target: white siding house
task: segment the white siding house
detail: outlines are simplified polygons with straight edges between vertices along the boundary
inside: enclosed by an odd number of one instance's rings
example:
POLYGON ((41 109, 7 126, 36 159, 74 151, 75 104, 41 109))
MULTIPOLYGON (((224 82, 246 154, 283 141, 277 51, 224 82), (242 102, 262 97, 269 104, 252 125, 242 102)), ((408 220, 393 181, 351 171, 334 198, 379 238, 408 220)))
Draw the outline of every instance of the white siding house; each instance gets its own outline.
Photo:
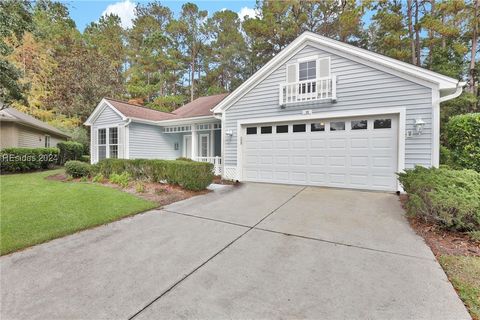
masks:
POLYGON ((326 186, 390 191, 399 190, 396 173, 416 165, 439 166, 439 103, 460 95, 464 83, 436 73, 311 33, 306 32, 298 38, 228 96, 200 98, 170 114, 164 113, 145 115, 141 120, 127 114, 129 110, 117 111, 110 100, 103 100, 87 123, 92 126, 92 139, 96 139, 94 131, 105 125, 124 127, 125 137, 121 143, 126 151, 118 155, 127 158, 154 158, 173 159, 179 156, 186 156, 201 161, 215 162, 224 177, 244 181, 326 186), (109 104, 111 110, 99 115, 109 104))

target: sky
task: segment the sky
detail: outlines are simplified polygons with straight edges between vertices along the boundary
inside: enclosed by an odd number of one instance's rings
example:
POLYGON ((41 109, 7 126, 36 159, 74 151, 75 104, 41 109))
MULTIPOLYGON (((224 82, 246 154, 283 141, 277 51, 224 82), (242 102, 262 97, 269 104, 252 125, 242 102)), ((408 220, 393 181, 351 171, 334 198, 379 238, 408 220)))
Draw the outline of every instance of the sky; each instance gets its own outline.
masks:
MULTIPOLYGON (((74 20, 78 29, 83 32, 86 26, 92 22, 97 21, 103 15, 109 13, 115 13, 121 18, 123 27, 130 27, 134 14, 134 9, 137 3, 147 4, 150 1, 120 0, 113 1, 107 0, 96 1, 86 0, 67 0, 61 1, 69 7, 70 15, 74 20)), ((237 12, 241 18, 247 14, 251 16, 255 14, 254 8, 255 6, 255 0, 244 0, 246 1, 230 0, 217 1, 211 0, 200 0, 182 1, 169 0, 160 2, 161 4, 168 7, 176 14, 180 13, 182 5, 186 2, 191 2, 196 3, 201 10, 207 10, 210 15, 214 12, 224 9, 228 9, 237 12)))

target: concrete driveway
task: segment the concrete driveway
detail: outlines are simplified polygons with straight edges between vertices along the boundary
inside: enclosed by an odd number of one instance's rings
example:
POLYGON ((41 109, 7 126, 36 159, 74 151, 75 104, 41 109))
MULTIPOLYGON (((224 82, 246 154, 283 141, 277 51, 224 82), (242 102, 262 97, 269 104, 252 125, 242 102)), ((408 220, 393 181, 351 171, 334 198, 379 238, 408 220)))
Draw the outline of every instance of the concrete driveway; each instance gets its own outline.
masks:
POLYGON ((396 196, 391 194, 307 187, 260 184, 251 183, 230 190, 193 198, 153 211, 60 239, 0 258, 1 276, 1 319, 152 319, 193 318, 223 319, 227 318, 278 319, 308 318, 351 319, 471 319, 428 247, 408 226, 396 196))

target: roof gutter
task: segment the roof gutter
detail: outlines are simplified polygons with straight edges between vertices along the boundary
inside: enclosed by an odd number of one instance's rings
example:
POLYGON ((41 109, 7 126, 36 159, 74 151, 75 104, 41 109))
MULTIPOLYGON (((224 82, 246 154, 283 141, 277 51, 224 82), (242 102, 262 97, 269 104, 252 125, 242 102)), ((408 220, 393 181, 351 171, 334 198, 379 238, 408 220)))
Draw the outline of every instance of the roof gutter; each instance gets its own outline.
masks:
POLYGON ((463 86, 465 86, 465 82, 460 82, 460 79, 457 84, 455 92, 451 94, 441 97, 439 100, 440 103, 456 98, 461 95, 461 94, 463 90, 463 86))

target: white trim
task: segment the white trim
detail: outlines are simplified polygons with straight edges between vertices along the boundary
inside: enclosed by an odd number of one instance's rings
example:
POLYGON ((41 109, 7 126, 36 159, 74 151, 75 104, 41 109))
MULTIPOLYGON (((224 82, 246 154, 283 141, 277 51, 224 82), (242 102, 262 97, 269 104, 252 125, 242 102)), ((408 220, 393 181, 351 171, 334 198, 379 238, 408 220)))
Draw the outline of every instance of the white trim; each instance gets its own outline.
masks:
POLYGON ((125 159, 129 159, 130 157, 129 146, 130 148, 130 136, 129 132, 130 126, 128 125, 132 122, 131 121, 130 119, 125 125, 125 129, 124 132, 125 136, 124 143, 124 157, 125 159))
POLYGON ((319 57, 318 55, 312 55, 312 56, 301 58, 299 58, 295 61, 297 61, 297 64, 304 63, 302 62, 316 61, 320 58, 319 57))
POLYGON ((439 167, 440 161, 440 102, 440 94, 438 90, 432 90, 432 135, 431 164, 434 167, 439 167))
POLYGON ((223 112, 228 109, 235 101, 248 92, 251 88, 270 74, 283 63, 297 52, 309 42, 319 45, 327 52, 333 50, 337 52, 342 52, 348 55, 349 59, 358 58, 365 62, 370 61, 370 65, 381 70, 388 70, 395 73, 399 76, 407 78, 414 82, 423 84, 426 83, 437 85, 440 90, 454 88, 458 85, 458 80, 403 62, 353 46, 312 33, 307 31, 298 37, 289 45, 266 64, 252 76, 211 110, 215 113, 223 112))
POLYGON ((110 103, 104 98, 103 98, 91 114, 84 123, 84 125, 89 126, 93 125, 94 122, 107 106, 109 107, 123 119, 121 120, 127 120, 127 117, 120 112, 110 103))
POLYGON ((227 178, 225 168, 225 141, 226 131, 225 133, 226 128, 225 123, 226 125, 226 113, 222 113, 221 116, 221 148, 222 168, 222 176, 223 178, 227 178))
MULTIPOLYGON (((286 122, 299 121, 308 121, 320 119, 355 117, 394 114, 398 115, 398 142, 397 165, 397 172, 403 172, 405 168, 405 139, 406 117, 406 109, 403 107, 392 107, 390 108, 372 108, 356 110, 336 111, 320 113, 316 113, 311 115, 295 115, 272 117, 247 119, 237 121, 237 159, 236 174, 237 180, 242 181, 242 161, 243 151, 242 138, 244 134, 243 126, 251 124, 286 122)), ((402 191, 403 190, 397 179, 397 190, 402 191)))
POLYGON ((188 124, 191 124, 206 120, 211 120, 211 122, 216 122, 218 119, 212 115, 208 115, 210 116, 204 116, 185 118, 173 119, 167 120, 155 121, 155 124, 163 126, 164 125, 188 124))
POLYGON ((215 147, 215 135, 214 137, 215 132, 213 128, 210 131, 210 151, 209 155, 210 157, 214 157, 215 147))
POLYGON ((201 133, 203 134, 199 134, 199 146, 198 151, 199 151, 197 156, 200 157, 210 157, 210 134, 208 133, 201 133), (207 155, 205 156, 201 154, 202 152, 202 137, 206 137, 207 139, 207 155))
MULTIPOLYGON (((183 135, 183 145, 182 156, 186 158, 187 156, 187 139, 189 136, 191 140, 192 139, 192 135, 183 135)), ((193 153, 192 156, 193 158, 193 153)))

